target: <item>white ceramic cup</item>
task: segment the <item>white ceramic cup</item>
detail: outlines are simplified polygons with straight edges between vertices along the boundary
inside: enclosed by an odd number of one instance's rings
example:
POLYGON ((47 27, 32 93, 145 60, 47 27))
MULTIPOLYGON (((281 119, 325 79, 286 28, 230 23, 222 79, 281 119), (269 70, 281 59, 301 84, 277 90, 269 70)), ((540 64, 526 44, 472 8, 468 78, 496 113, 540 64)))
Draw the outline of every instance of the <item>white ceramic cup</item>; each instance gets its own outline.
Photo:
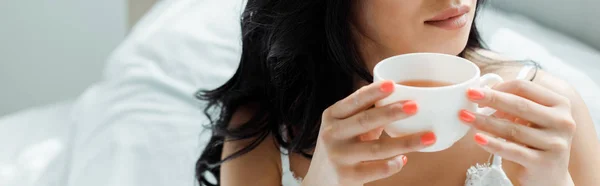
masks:
POLYGON ((489 87, 504 81, 501 77, 495 74, 487 74, 481 77, 480 69, 473 63, 466 59, 451 55, 431 53, 414 53, 390 57, 377 64, 374 69, 374 82, 389 80, 396 82, 394 92, 388 97, 377 102, 375 106, 383 106, 403 100, 413 100, 418 104, 419 110, 414 116, 394 122, 384 128, 385 132, 392 137, 399 137, 410 134, 431 131, 435 133, 437 140, 435 144, 419 151, 423 152, 434 152, 447 149, 467 134, 469 127, 461 122, 458 116, 460 110, 465 109, 470 111, 488 115, 494 114, 495 110, 488 108, 478 108, 478 105, 468 100, 467 95, 468 88, 489 87), (397 83, 410 80, 424 80, 451 83, 451 85, 439 87, 414 87, 401 85, 397 83))

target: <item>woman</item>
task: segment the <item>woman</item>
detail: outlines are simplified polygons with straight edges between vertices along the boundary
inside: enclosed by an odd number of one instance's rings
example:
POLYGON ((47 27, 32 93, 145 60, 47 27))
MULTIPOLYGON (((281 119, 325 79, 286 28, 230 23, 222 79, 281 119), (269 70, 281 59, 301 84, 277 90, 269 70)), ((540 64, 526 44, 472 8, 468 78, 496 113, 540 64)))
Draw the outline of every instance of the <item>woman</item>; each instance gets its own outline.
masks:
POLYGON ((311 0, 292 1, 271 0, 249 0, 242 17, 243 51, 240 65, 234 77, 218 89, 202 92, 199 97, 210 102, 207 115, 219 110, 220 115, 212 120, 213 137, 198 161, 196 168, 199 183, 209 185, 209 173, 215 175, 223 186, 269 186, 294 184, 307 186, 354 185, 464 185, 465 171, 472 165, 486 162, 491 153, 504 157, 504 170, 513 184, 528 186, 574 185, 591 186, 600 183, 596 167, 600 167, 598 139, 588 110, 580 97, 569 85, 541 71, 522 70, 523 63, 511 63, 483 49, 474 21, 483 0, 311 0), (461 56, 471 60, 484 71, 500 74, 507 82, 496 86, 493 90, 473 89, 465 93, 473 102, 499 110, 493 118, 462 111, 456 115, 472 128, 468 135, 447 150, 433 153, 421 153, 415 152, 436 142, 435 134, 428 132, 393 139, 381 132, 381 127, 394 121, 409 117, 418 111, 418 103, 408 100, 380 108, 372 108, 373 103, 393 92, 393 82, 372 83, 372 69, 380 60, 396 55, 416 52, 435 52, 461 56), (527 80, 513 80, 521 72, 527 80), (298 179, 289 181, 291 172, 298 179))

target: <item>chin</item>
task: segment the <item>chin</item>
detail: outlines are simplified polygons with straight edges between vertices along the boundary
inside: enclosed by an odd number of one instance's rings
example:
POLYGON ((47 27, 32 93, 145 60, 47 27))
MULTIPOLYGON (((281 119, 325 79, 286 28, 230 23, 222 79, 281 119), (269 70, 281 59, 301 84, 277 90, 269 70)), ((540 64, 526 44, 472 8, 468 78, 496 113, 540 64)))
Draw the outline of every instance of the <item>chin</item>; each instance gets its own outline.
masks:
POLYGON ((441 53, 452 55, 454 55, 456 56, 462 53, 466 48, 466 40, 464 43, 458 44, 452 47, 450 47, 445 51, 441 53))
POLYGON ((417 52, 436 53, 446 54, 450 55, 454 55, 456 56, 462 53, 466 48, 467 41, 465 40, 464 42, 452 43, 448 43, 437 45, 429 45, 431 46, 435 46, 434 48, 430 48, 423 50, 417 50, 417 52))
POLYGON ((434 46, 434 48, 432 48, 431 52, 452 55, 458 55, 464 51, 466 49, 468 40, 468 35, 465 36, 455 37, 453 39, 449 39, 445 40, 442 42, 438 42, 435 44, 430 45, 430 46, 434 46))
POLYGON ((435 34, 428 37, 420 37, 422 38, 418 45, 413 45, 411 52, 418 52, 439 53, 451 55, 458 55, 464 51, 467 45, 468 40, 470 31, 466 30, 465 32, 461 32, 460 34, 448 35, 435 34))

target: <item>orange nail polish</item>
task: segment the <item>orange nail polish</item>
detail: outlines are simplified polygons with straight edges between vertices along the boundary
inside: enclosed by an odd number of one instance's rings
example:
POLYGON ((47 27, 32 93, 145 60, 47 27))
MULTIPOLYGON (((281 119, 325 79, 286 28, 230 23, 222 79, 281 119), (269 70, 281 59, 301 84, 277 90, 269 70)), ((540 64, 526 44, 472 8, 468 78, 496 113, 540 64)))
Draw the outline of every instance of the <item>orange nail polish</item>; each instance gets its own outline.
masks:
POLYGON ((469 89, 467 93, 468 97, 473 100, 480 100, 484 98, 485 96, 483 92, 479 90, 473 89, 469 89))
POLYGON ((406 156, 402 156, 403 165, 406 165, 408 160, 406 156))
POLYGON ((476 143, 477 143, 481 145, 487 145, 488 143, 488 139, 487 141, 486 137, 479 133, 475 134, 475 138, 474 136, 476 143))
POLYGON ((434 144, 436 141, 436 137, 434 133, 433 132, 429 132, 421 136, 421 143, 424 145, 428 146, 434 144))
POLYGON ((470 112, 466 110, 461 110, 459 114, 459 118, 464 121, 470 123, 474 122, 476 118, 475 115, 470 112))
POLYGON ((390 81, 387 81, 383 83, 380 86, 380 91, 384 93, 389 93, 393 92, 394 88, 394 83, 390 81))
POLYGON ((402 109, 404 113, 411 115, 415 114, 418 110, 418 106, 416 102, 412 101, 407 101, 403 103, 402 109))

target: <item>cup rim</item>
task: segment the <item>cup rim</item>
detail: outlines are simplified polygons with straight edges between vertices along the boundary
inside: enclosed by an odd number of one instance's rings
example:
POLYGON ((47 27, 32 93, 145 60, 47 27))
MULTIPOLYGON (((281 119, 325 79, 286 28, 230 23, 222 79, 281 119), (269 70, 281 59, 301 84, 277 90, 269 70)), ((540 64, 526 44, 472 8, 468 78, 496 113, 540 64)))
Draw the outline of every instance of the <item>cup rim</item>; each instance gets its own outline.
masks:
POLYGON ((398 55, 387 58, 383 60, 376 64, 373 70, 373 75, 374 79, 379 81, 388 80, 381 77, 376 73, 378 69, 386 63, 389 63, 398 58, 402 58, 414 56, 431 55, 439 56, 444 57, 450 57, 456 59, 462 60, 469 63, 469 65, 474 68, 476 73, 472 77, 465 81, 458 83, 446 86, 436 87, 418 87, 402 85, 397 83, 394 83, 395 86, 402 87, 407 89, 424 90, 438 90, 451 89, 468 84, 481 76, 481 72, 479 67, 469 60, 458 56, 451 55, 439 53, 430 53, 424 52, 422 53, 411 53, 398 55))

